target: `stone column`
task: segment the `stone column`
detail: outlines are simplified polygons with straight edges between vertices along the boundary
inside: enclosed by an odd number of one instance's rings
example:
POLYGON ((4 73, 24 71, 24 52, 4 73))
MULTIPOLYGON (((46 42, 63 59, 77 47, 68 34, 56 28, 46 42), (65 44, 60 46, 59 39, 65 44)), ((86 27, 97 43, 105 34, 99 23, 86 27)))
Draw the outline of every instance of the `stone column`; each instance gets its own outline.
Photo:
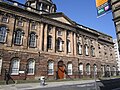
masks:
POLYGON ((65 32, 64 35, 65 35, 64 38, 64 53, 67 54, 67 30, 63 31, 65 32))
POLYGON ((73 39, 74 41, 74 34, 75 33, 71 32, 71 53, 73 56, 74 48, 74 44, 72 43, 74 43, 73 39))
POLYGON ((56 27, 54 25, 53 30, 53 38, 52 36, 53 40, 52 44, 53 52, 56 52, 56 27))
POLYGON ((44 34, 44 51, 47 52, 47 42, 48 30, 48 24, 45 25, 44 34))
POLYGON ((43 50, 42 46, 43 48, 42 44, 43 46, 43 38, 44 40, 43 35, 44 24, 42 23, 40 24, 39 35, 39 50, 43 51, 41 50, 43 50))
POLYGON ((77 55, 77 44, 76 39, 77 41, 76 37, 76 33, 74 33, 74 45, 73 43, 74 47, 73 51, 75 56, 77 55))

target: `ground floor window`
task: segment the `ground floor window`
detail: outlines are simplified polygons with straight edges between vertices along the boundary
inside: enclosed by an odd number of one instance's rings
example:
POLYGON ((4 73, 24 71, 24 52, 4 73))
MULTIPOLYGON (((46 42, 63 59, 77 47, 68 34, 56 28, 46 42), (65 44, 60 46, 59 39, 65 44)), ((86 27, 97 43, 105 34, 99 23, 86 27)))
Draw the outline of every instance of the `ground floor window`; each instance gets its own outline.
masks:
POLYGON ((68 75, 72 75, 72 63, 68 63, 68 75))
POLYGON ((14 75, 18 75, 19 73, 19 63, 20 63, 18 58, 16 58, 12 60, 11 63, 11 74, 14 75))
POLYGON ((86 74, 89 75, 90 75, 90 64, 87 64, 86 67, 86 74))
POLYGON ((2 64, 2 58, 0 58, 0 74, 1 76, 2 64))
POLYGON ((48 61, 48 75, 53 75, 54 73, 54 62, 52 61, 48 61))
POLYGON ((83 75, 83 64, 81 64, 83 63, 79 64, 79 69, 80 75, 83 75))
POLYGON ((28 75, 34 75, 35 67, 35 61, 32 59, 31 58, 28 62, 28 75))

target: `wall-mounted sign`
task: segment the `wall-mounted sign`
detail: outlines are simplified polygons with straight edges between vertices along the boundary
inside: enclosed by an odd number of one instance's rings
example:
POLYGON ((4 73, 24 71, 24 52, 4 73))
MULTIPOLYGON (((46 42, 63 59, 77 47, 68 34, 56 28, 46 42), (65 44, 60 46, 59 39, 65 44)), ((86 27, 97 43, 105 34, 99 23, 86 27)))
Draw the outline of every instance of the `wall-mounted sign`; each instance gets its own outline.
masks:
POLYGON ((99 16, 104 14, 110 10, 111 10, 111 8, 109 0, 96 0, 97 15, 99 16))

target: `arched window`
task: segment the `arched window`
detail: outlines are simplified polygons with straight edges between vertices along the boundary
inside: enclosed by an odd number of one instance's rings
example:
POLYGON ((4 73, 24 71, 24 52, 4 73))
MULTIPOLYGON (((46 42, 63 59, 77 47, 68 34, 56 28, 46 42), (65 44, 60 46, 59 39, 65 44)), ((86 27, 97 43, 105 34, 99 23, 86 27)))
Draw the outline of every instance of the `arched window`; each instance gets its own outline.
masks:
POLYGON ((79 65, 79 69, 80 75, 83 75, 83 64, 81 62, 79 65))
POLYGON ((78 54, 80 54, 81 56, 82 52, 82 46, 79 42, 78 45, 78 54))
POLYGON ((52 61, 48 61, 48 75, 53 75, 54 73, 54 62, 52 61))
POLYGON ((60 38, 58 38, 57 43, 57 47, 58 51, 62 51, 62 39, 60 38))
POLYGON ((105 66, 103 65, 101 65, 101 73, 103 77, 105 74, 105 66))
POLYGON ((72 75, 72 63, 68 63, 67 69, 68 73, 68 75, 72 75))
POLYGON ((113 70, 112 73, 113 71, 113 76, 116 76, 116 70, 115 66, 113 66, 113 70))
POLYGON ((35 69, 35 61, 33 59, 29 59, 31 60, 28 60, 28 70, 27 71, 28 75, 34 75, 35 69))
POLYGON ((1 76, 2 66, 2 58, 0 58, 0 74, 1 76))
POLYGON ((86 66, 86 71, 87 75, 90 75, 91 71, 90 70, 90 66, 89 62, 86 66))
POLYGON ((71 51, 71 47, 70 40, 67 40, 67 52, 70 53, 71 51))
POLYGON ((52 49, 52 36, 48 36, 48 40, 47 45, 48 49, 52 49))
POLYGON ((32 32, 30 35, 29 46, 32 47, 36 47, 36 40, 37 42, 36 37, 36 33, 32 32))
POLYGON ((0 42, 2 43, 6 41, 7 33, 7 28, 4 26, 0 26, 0 42))
POLYGON ((88 48, 87 44, 86 46, 85 44, 85 55, 89 55, 88 48))
POLYGON ((14 58, 11 62, 11 74, 14 75, 18 75, 19 73, 19 65, 20 63, 18 58, 14 58))
POLYGON ((22 44, 23 32, 22 30, 16 30, 15 33, 15 37, 14 44, 19 45, 21 45, 22 44))
POLYGON ((94 73, 97 75, 97 65, 95 63, 93 66, 94 73))

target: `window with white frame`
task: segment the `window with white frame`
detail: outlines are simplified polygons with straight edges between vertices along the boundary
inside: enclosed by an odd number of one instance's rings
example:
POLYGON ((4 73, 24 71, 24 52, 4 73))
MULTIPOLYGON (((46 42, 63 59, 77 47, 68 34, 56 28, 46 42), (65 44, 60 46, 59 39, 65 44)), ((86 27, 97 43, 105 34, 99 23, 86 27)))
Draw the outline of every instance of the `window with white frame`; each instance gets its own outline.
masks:
POLYGON ((58 51, 62 51, 62 39, 60 38, 58 38, 57 43, 57 47, 58 51))
POLYGON ((113 76, 116 76, 116 70, 115 66, 113 66, 113 70, 112 73, 113 71, 113 76))
POLYGON ((36 41, 37 43, 36 37, 36 33, 32 32, 30 35, 29 46, 32 47, 36 47, 36 41))
POLYGON ((19 73, 19 66, 20 62, 18 58, 16 58, 12 60, 11 63, 11 75, 18 75, 19 73))
POLYGON ((34 75, 35 69, 35 61, 32 59, 31 58, 28 62, 28 70, 27 71, 28 75, 34 75))
POLYGON ((82 53, 82 46, 79 42, 78 44, 78 54, 81 55, 82 53))
POLYGON ((51 37, 49 34, 48 39, 47 45, 48 49, 52 49, 52 35, 51 37))
POLYGON ((80 75, 83 75, 83 64, 81 62, 79 65, 79 69, 80 75))
POLYGON ((70 40, 67 40, 67 52, 70 53, 71 51, 71 47, 70 40))
POLYGON ((72 63, 68 63, 68 68, 67 66, 68 70, 67 68, 68 75, 72 75, 72 63))
POLYGON ((97 74, 97 68, 96 64, 94 64, 93 69, 94 69, 94 73, 97 74))
POLYGON ((86 67, 86 71, 87 75, 90 75, 91 71, 90 73, 90 64, 87 64, 86 67))
POLYGON ((8 17, 7 16, 3 16, 2 19, 3 24, 4 23, 8 23, 8 17))
POLYGON ((85 55, 89 55, 88 50, 88 46, 86 44, 85 46, 85 55))
POLYGON ((2 58, 0 58, 0 74, 1 76, 2 66, 2 58))
POLYGON ((0 26, 0 42, 2 43, 6 41, 7 33, 7 28, 4 26, 0 26))
POLYGON ((48 61, 48 75, 53 75, 54 73, 54 62, 52 61, 48 61))
POLYGON ((19 45, 23 44, 22 43, 23 35, 23 31, 21 30, 16 30, 15 33, 15 37, 14 44, 19 45))
POLYGON ((101 68, 102 76, 106 75, 105 74, 105 69, 104 65, 101 65, 101 68))

